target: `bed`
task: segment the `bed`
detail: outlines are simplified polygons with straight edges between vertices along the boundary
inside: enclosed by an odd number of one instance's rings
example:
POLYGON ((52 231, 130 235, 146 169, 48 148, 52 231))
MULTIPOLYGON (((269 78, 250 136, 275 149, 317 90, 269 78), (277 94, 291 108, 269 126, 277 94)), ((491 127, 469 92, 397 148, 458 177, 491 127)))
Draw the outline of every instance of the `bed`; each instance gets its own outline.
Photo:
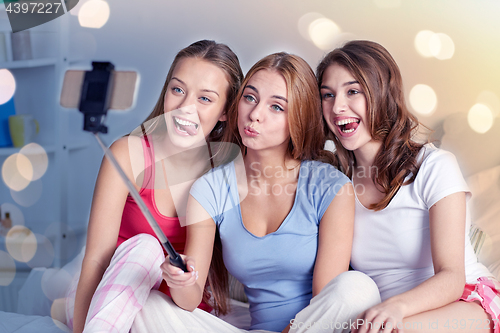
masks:
MULTIPOLYGON (((459 163, 473 195, 468 203, 472 224, 468 229, 470 238, 477 253, 479 261, 486 265, 495 276, 500 280, 500 122, 497 122, 486 134, 478 134, 471 130, 467 123, 467 116, 463 114, 455 114, 446 118, 441 127, 436 132, 443 135, 436 140, 435 144, 454 153, 459 163)), ((65 292, 69 285, 71 278, 77 271, 83 255, 83 251, 74 260, 61 269, 45 268, 37 268, 32 270, 19 293, 17 313, 0 312, 0 332, 29 333, 70 332, 65 323, 63 299, 65 292)), ((233 299, 232 303, 234 311, 231 315, 226 317, 228 321, 243 328, 249 325, 248 305, 244 302, 245 298, 240 285, 232 280, 233 299)))

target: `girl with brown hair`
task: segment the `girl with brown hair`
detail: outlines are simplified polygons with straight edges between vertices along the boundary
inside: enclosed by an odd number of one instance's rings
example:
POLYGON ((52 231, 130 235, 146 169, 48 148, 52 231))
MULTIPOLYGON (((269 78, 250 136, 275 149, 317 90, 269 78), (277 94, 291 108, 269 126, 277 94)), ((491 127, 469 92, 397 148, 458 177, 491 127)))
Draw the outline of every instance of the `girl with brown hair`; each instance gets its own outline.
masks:
MULTIPOLYGON (((127 175, 133 182, 155 219, 178 253, 184 251, 185 229, 179 221, 184 215, 182 201, 186 201, 190 185, 206 167, 211 157, 207 151, 207 141, 220 141, 225 129, 227 112, 237 93, 243 77, 237 56, 226 45, 207 40, 200 40, 181 50, 172 63, 159 98, 153 111, 137 131, 114 142, 110 148, 127 175)), ((109 162, 104 158, 96 183, 90 216, 86 249, 80 277, 75 279, 68 298, 67 310, 68 326, 73 327, 75 332, 128 332, 137 313, 142 307, 151 289, 159 289, 168 294, 169 290, 162 282, 160 266, 165 257, 162 247, 122 180, 109 162)), ((212 310, 205 302, 200 307, 206 310, 212 310)), ((216 156, 218 151, 211 151, 216 156)))
POLYGON ((352 180, 356 198, 356 209, 351 267, 368 275, 377 283, 383 302, 360 314, 359 318, 365 324, 352 331, 360 333, 386 331, 407 332, 470 332, 481 331, 500 332, 497 322, 500 314, 500 285, 483 265, 478 263, 469 241, 465 236, 466 224, 466 200, 470 194, 454 156, 429 144, 418 143, 415 139, 418 121, 406 108, 401 75, 398 66, 387 50, 377 43, 366 41, 353 41, 329 53, 318 66, 317 73, 318 84, 321 91, 324 121, 336 146, 337 166, 352 180))
MULTIPOLYGON (((134 323, 133 332, 170 331, 240 332, 240 330, 211 315, 195 309, 201 300, 209 269, 215 235, 220 235, 224 263, 230 273, 243 284, 250 304, 251 330, 263 330, 277 332, 315 332, 327 329, 337 332, 348 329, 349 322, 360 312, 379 301, 378 292, 372 280, 358 272, 348 272, 354 217, 354 200, 352 187, 348 179, 331 165, 333 154, 323 150, 324 138, 320 109, 319 93, 313 71, 303 59, 286 53, 276 53, 263 58, 252 67, 244 80, 232 112, 228 114, 228 141, 240 143, 243 157, 213 170, 197 180, 191 189, 187 212, 186 262, 192 272, 186 274, 166 261, 163 265, 164 278, 171 289, 172 298, 153 292, 134 323)), ((215 293, 216 306, 223 312, 226 308, 227 292, 215 293)), ((224 274, 219 274, 214 278, 222 282, 225 278, 224 274)))

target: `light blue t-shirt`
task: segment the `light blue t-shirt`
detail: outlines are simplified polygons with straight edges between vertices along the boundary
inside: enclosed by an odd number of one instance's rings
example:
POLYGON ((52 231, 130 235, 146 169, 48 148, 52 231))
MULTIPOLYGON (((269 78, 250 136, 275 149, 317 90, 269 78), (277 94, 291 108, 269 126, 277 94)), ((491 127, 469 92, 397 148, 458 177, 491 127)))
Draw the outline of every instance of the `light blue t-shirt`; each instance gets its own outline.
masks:
POLYGON ((250 304, 251 322, 251 329, 260 329, 281 332, 295 315, 308 305, 312 297, 312 287, 313 271, 318 245, 318 231, 321 218, 340 188, 350 181, 347 177, 331 165, 315 161, 303 161, 301 164, 294 204, 290 212, 276 231, 262 237, 258 237, 248 231, 243 224, 239 202, 234 163, 230 163, 212 170, 196 181, 191 189, 190 193, 206 210, 218 226, 223 248, 223 258, 228 271, 243 284, 250 304))

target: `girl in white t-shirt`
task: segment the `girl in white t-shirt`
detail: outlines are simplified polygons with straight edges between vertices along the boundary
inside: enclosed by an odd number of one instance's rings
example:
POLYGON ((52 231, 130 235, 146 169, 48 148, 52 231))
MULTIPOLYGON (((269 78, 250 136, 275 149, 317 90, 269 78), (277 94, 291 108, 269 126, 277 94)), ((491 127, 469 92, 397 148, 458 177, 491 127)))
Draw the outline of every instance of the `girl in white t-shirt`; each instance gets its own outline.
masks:
POLYGON ((378 285, 383 302, 358 315, 365 325, 353 331, 361 333, 385 331, 408 332, 499 332, 500 300, 500 284, 482 264, 478 263, 469 241, 465 236, 466 224, 466 200, 471 196, 454 156, 429 144, 421 144, 413 140, 419 121, 406 108, 400 71, 394 60, 385 48, 376 43, 368 41, 353 41, 329 53, 318 66, 317 77, 321 93, 324 118, 336 147, 337 166, 352 179, 356 194, 355 228, 351 264, 353 268, 369 275, 378 285))

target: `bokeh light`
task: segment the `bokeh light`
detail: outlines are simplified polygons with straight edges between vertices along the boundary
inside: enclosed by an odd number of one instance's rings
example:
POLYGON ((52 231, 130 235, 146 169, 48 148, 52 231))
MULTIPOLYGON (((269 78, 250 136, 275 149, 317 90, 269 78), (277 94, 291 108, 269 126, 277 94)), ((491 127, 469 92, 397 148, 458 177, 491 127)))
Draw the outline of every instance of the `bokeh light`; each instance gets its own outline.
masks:
POLYGON ((72 280, 72 277, 66 270, 57 268, 49 268, 44 271, 41 281, 42 290, 45 295, 49 300, 53 301, 60 298, 65 298, 66 288, 61 288, 61 286, 69 286, 72 280))
POLYGON ((432 31, 426 30, 425 30, 418 32, 415 38, 414 43, 416 49, 418 53, 424 57, 428 58, 433 57, 433 55, 429 47, 431 37, 435 34, 432 31))
POLYGON ((38 246, 35 254, 31 260, 27 262, 28 266, 32 268, 41 267, 50 267, 54 260, 54 249, 53 245, 48 238, 43 235, 35 234, 38 246))
POLYGON ((401 6, 401 0, 374 0, 374 2, 378 7, 383 8, 397 8, 401 6))
POLYGON ((340 34, 341 30, 338 25, 331 20, 326 18, 318 18, 312 22, 309 26, 309 34, 311 39, 315 45, 319 48, 323 50, 329 50, 333 48, 337 42, 340 34))
POLYGON ((61 248, 62 250, 55 253, 55 258, 61 259, 63 261, 73 258, 78 249, 78 240, 76 234, 72 228, 66 224, 61 222, 54 222, 49 225, 45 230, 44 235, 50 240, 54 242, 54 240, 59 239, 61 240, 61 248))
POLYGON ((15 79, 11 72, 9 70, 5 69, 0 69, 0 105, 4 104, 7 102, 14 96, 16 88, 16 84, 15 79))
POLYGON ((59 298, 54 300, 51 306, 51 311, 50 311, 54 324, 59 328, 65 332, 70 332, 67 327, 67 326, 62 324, 62 322, 66 322, 66 314, 65 307, 66 299, 64 298, 59 298))
POLYGON ((31 180, 36 180, 41 178, 45 173, 48 167, 48 157, 46 152, 44 148, 40 145, 36 143, 29 143, 22 148, 19 153, 27 157, 31 163, 33 171, 33 175, 31 180))
POLYGON ((480 133, 485 133, 490 130, 493 125, 493 114, 488 106, 478 103, 471 107, 468 113, 468 117, 467 117, 469 125, 475 132, 480 133))
POLYGON ((100 0, 90 0, 83 4, 78 13, 78 18, 79 22, 82 27, 93 28, 97 29, 103 27, 109 19, 110 12, 110 8, 107 2, 100 0))
POLYGON ((13 226, 7 234, 5 241, 7 250, 10 255, 16 260, 22 262, 27 262, 31 260, 34 256, 36 252, 37 248, 37 241, 35 236, 32 231, 27 228, 23 226, 13 226))
POLYGON ((436 33, 431 36, 429 40, 429 49, 432 55, 436 58, 440 60, 446 60, 451 58, 454 54, 455 50, 455 46, 453 40, 447 35, 443 33, 436 33))
POLYGON ((25 207, 29 207, 33 205, 41 198, 43 190, 42 180, 39 180, 28 183, 30 184, 26 188, 20 191, 16 191, 12 190, 10 191, 12 199, 21 206, 25 207))
POLYGON ((20 191, 27 187, 33 177, 33 168, 29 159, 25 156, 18 153, 16 153, 9 156, 4 162, 2 166, 2 177, 5 184, 11 189, 15 191, 20 191))
POLYGON ((22 212, 16 205, 9 203, 5 203, 0 206, 2 214, 2 218, 5 217, 5 213, 8 212, 10 213, 10 218, 12 221, 12 225, 18 225, 22 226, 26 223, 25 222, 24 216, 22 212))
POLYGON ((311 13, 307 13, 300 17, 298 21, 298 28, 299 32, 303 38, 307 40, 312 41, 311 37, 309 33, 309 27, 311 23, 318 19, 323 18, 324 18, 324 16, 318 13, 314 12, 309 12, 311 13))
POLYGON ((494 93, 490 91, 484 90, 486 91, 483 91, 478 95, 477 102, 478 103, 485 105, 490 109, 494 117, 496 117, 500 116, 500 100, 498 96, 494 93))
POLYGON ((8 286, 14 280, 16 272, 16 267, 15 262, 13 259, 7 252, 0 250, 0 286, 8 286))
POLYGON ((422 84, 416 84, 411 90, 409 96, 410 104, 414 111, 422 115, 430 115, 436 110, 437 104, 437 96, 433 89, 430 86, 422 84))

